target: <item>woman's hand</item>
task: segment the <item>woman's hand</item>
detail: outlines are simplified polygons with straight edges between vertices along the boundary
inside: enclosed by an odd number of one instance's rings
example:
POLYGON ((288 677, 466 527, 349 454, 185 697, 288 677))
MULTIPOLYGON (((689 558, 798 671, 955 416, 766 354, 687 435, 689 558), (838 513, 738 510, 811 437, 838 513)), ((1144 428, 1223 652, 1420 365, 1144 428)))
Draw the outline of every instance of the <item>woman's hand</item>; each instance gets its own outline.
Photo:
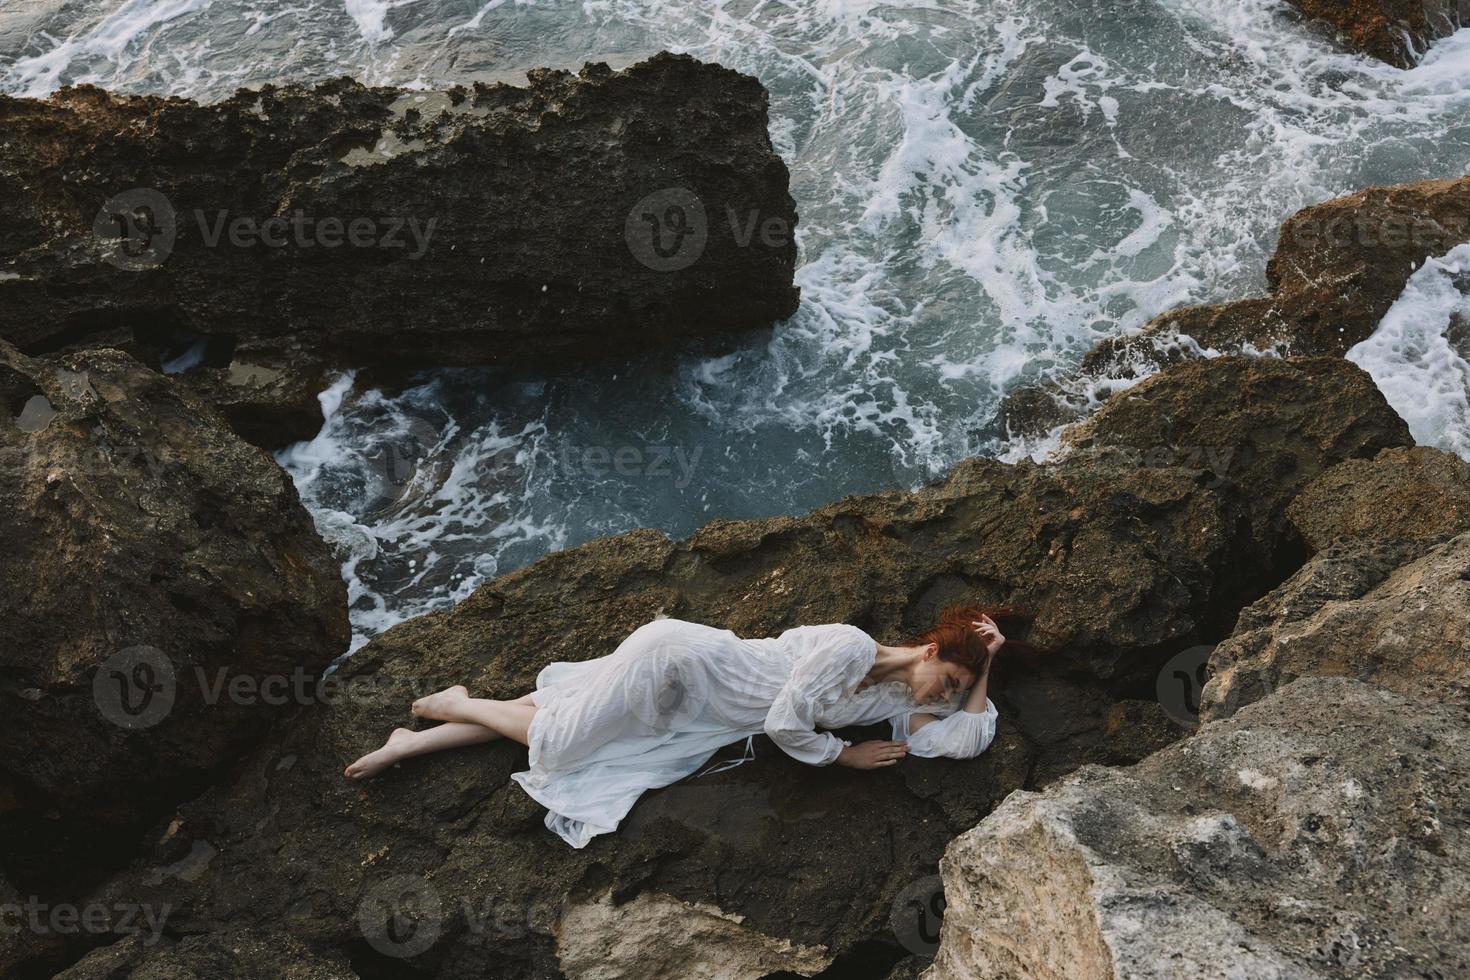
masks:
POLYGON ((992 619, 983 614, 981 620, 972 622, 985 645, 988 653, 993 657, 1005 642, 1005 638, 992 619))
POLYGON ((908 749, 907 742, 897 741, 872 740, 844 747, 835 761, 837 764, 857 769, 872 769, 893 765, 906 756, 908 749))

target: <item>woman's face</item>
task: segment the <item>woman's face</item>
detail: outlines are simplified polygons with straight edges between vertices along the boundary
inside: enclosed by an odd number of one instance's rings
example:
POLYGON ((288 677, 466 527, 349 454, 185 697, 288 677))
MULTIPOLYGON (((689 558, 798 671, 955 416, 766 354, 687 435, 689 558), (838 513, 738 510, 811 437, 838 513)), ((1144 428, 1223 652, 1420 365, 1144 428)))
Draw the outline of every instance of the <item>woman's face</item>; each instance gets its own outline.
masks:
POLYGON ((974 673, 961 665, 939 660, 937 644, 932 643, 922 648, 924 655, 910 670, 909 683, 914 699, 920 703, 941 703, 950 699, 955 691, 969 689, 975 682, 974 673))

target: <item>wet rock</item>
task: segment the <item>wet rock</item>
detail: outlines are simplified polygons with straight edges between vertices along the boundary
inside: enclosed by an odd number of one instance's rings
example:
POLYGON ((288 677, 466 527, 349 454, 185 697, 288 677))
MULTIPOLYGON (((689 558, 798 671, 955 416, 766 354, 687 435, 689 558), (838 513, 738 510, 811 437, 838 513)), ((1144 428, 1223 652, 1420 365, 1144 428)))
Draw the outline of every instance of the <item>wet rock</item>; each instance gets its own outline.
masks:
POLYGON ((1209 661, 1213 674, 1202 692, 1201 717, 1207 719, 1226 717, 1299 676, 1347 676, 1401 692, 1470 704, 1470 533, 1433 546, 1410 540, 1367 542, 1342 541, 1324 551, 1288 581, 1244 612, 1234 634, 1214 650, 1209 661))
POLYGON ((1073 377, 1015 390, 1004 400, 996 425, 1016 435, 1036 437, 1095 408, 1086 394, 1111 379, 1135 379, 1209 351, 1340 356, 1373 333, 1414 272, 1429 257, 1439 257, 1470 238, 1470 177, 1369 188, 1300 210, 1283 222, 1276 249, 1266 269, 1267 295, 1219 304, 1179 308, 1154 318, 1138 334, 1101 340, 1084 358, 1073 377))
POLYGON ((85 872, 112 838, 105 830, 137 826, 189 794, 263 732, 280 711, 250 685, 261 678, 311 679, 347 647, 346 593, 335 561, 317 534, 289 478, 266 453, 237 439, 212 411, 127 355, 107 350, 35 360, 0 342, 0 536, 7 544, 0 562, 0 588, 9 599, 0 608, 0 699, 9 722, 0 733, 0 788, 14 803, 0 810, 5 868, 18 883, 64 876, 69 867, 85 872))
POLYGON ((1331 30, 1347 48, 1401 68, 1411 68, 1432 42, 1452 34, 1463 25, 1470 25, 1470 2, 1464 0, 1322 0, 1288 0, 1306 16, 1331 30))
MULTIPOLYGON (((1251 578, 1240 543, 1248 511, 1230 487, 1210 488, 1205 472, 1181 468, 1047 467, 971 460, 930 488, 847 499, 802 517, 713 522, 682 543, 643 529, 557 553, 484 585, 454 609, 410 620, 369 643, 338 670, 342 693, 304 712, 256 751, 235 782, 180 808, 177 833, 100 892, 98 900, 169 903, 181 933, 280 927, 320 950, 353 949, 389 970, 432 976, 598 974, 596 950, 615 949, 674 902, 695 906, 715 952, 700 953, 671 940, 638 955, 681 964, 718 960, 796 972, 927 951, 921 935, 895 932, 892 908, 929 884, 942 848, 1018 787, 1034 786, 1089 761, 1132 761, 1174 736, 1133 693, 1162 657, 1231 621, 1251 578), (403 723, 413 696, 461 681, 483 696, 518 697, 546 662, 606 655, 635 627, 662 613, 764 637, 800 623, 848 621, 889 642, 901 642, 949 602, 1019 602, 1039 614, 1027 635, 1058 652, 1002 665, 993 683, 1001 724, 991 749, 974 760, 919 760, 879 773, 802 766, 759 737, 754 762, 645 795, 617 832, 574 851, 542 827, 543 811, 506 778, 525 766, 525 748, 504 742, 408 762, 368 785, 343 780, 341 768, 403 723), (382 906, 385 895, 419 909, 424 939, 409 945, 363 929, 359 911, 382 906)), ((854 738, 887 736, 885 727, 847 733, 854 738)))
POLYGON ((931 978, 1182 977, 1460 976, 1470 970, 1470 943, 1460 921, 1470 896, 1470 829, 1456 807, 1470 778, 1470 713, 1463 707, 1410 697, 1341 678, 1304 679, 1128 769, 1085 768, 1040 793, 1018 792, 948 848, 942 864, 948 906, 931 978))
POLYGON ((1343 460, 1371 458, 1386 448, 1413 445, 1406 425, 1390 407, 1367 373, 1341 357, 1277 358, 1223 357, 1181 363, 1150 377, 1112 399, 1091 418, 1064 431, 1062 448, 1074 460, 1111 459, 1137 466, 1197 466, 1238 487, 1250 499, 1252 533, 1261 568, 1281 570, 1273 582, 1301 563, 1301 546, 1287 521, 1287 507, 1309 481, 1343 460))
MULTIPOLYGON (((242 91, 219 103, 114 95, 87 86, 64 89, 46 100, 0 98, 0 335, 28 354, 102 345, 125 347, 153 365, 204 344, 212 368, 231 368, 236 347, 249 351, 244 364, 296 363, 301 352, 337 366, 400 369, 585 358, 768 326, 796 311, 794 213, 787 169, 769 144, 766 91, 755 78, 683 56, 662 54, 619 72, 590 64, 579 73, 533 70, 527 86, 481 85, 438 93, 367 87, 349 79, 242 91)), ((227 413, 270 431, 271 419, 252 410, 252 397, 278 395, 258 387, 222 398, 227 413)), ((287 408, 302 403, 293 381, 281 395, 287 408)))
POLYGON ((318 956, 290 937, 279 934, 240 932, 201 937, 193 936, 177 940, 149 935, 135 935, 93 952, 72 967, 56 975, 55 980, 274 980, 360 980, 345 962, 334 962, 318 956))
POLYGON ((1311 549, 1318 552, 1337 537, 1427 539, 1470 531, 1470 463, 1452 454, 1430 447, 1399 447, 1384 450, 1372 459, 1352 459, 1329 468, 1307 484, 1287 509, 1288 520, 1311 549))
POLYGON ((205 363, 174 377, 180 385, 217 410, 241 438, 256 445, 271 448, 311 439, 320 431, 324 417, 318 395, 328 387, 333 374, 324 358, 294 343, 281 345, 273 341, 236 344, 227 364, 216 366, 205 363))

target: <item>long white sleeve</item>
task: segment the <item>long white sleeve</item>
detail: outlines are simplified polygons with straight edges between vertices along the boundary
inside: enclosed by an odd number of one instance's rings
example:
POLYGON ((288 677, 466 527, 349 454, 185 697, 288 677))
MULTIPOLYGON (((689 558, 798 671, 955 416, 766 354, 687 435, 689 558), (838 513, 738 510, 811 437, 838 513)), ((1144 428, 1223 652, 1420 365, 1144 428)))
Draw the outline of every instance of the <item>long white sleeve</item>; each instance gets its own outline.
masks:
POLYGON ((911 734, 908 729, 910 714, 906 713, 891 719, 894 740, 907 741, 910 755, 925 757, 948 757, 960 759, 973 758, 986 750, 994 738, 998 713, 992 701, 987 698, 985 713, 975 713, 959 710, 930 722, 911 734))
POLYGON ((848 627, 849 632, 834 635, 833 642, 798 661, 789 677, 774 699, 764 723, 764 732, 788 755, 809 765, 824 766, 833 763, 847 743, 833 734, 814 730, 820 713, 857 686, 871 662, 872 640, 854 628, 848 627))

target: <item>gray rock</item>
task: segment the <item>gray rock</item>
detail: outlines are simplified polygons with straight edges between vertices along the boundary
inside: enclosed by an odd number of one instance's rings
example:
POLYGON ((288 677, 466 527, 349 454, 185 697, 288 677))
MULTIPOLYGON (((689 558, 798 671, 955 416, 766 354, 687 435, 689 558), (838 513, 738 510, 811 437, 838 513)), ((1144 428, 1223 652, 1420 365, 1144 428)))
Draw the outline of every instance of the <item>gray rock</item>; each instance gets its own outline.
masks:
POLYGON ((942 863, 948 905, 939 951, 928 980, 979 978, 1270 978, 1463 976, 1470 972, 1470 939, 1461 920, 1470 900, 1470 828, 1460 803, 1470 778, 1470 714, 1464 707, 1411 697, 1341 678, 1302 679, 1129 769, 1086 768, 1038 793, 1018 792, 948 848, 942 863))
POLYGON ((1288 581, 1245 611, 1233 635, 1210 654, 1212 676, 1203 689, 1201 718, 1224 718, 1298 676, 1345 676, 1399 691, 1470 704, 1470 536, 1470 532, 1436 546, 1414 541, 1342 542, 1317 556, 1288 581))

